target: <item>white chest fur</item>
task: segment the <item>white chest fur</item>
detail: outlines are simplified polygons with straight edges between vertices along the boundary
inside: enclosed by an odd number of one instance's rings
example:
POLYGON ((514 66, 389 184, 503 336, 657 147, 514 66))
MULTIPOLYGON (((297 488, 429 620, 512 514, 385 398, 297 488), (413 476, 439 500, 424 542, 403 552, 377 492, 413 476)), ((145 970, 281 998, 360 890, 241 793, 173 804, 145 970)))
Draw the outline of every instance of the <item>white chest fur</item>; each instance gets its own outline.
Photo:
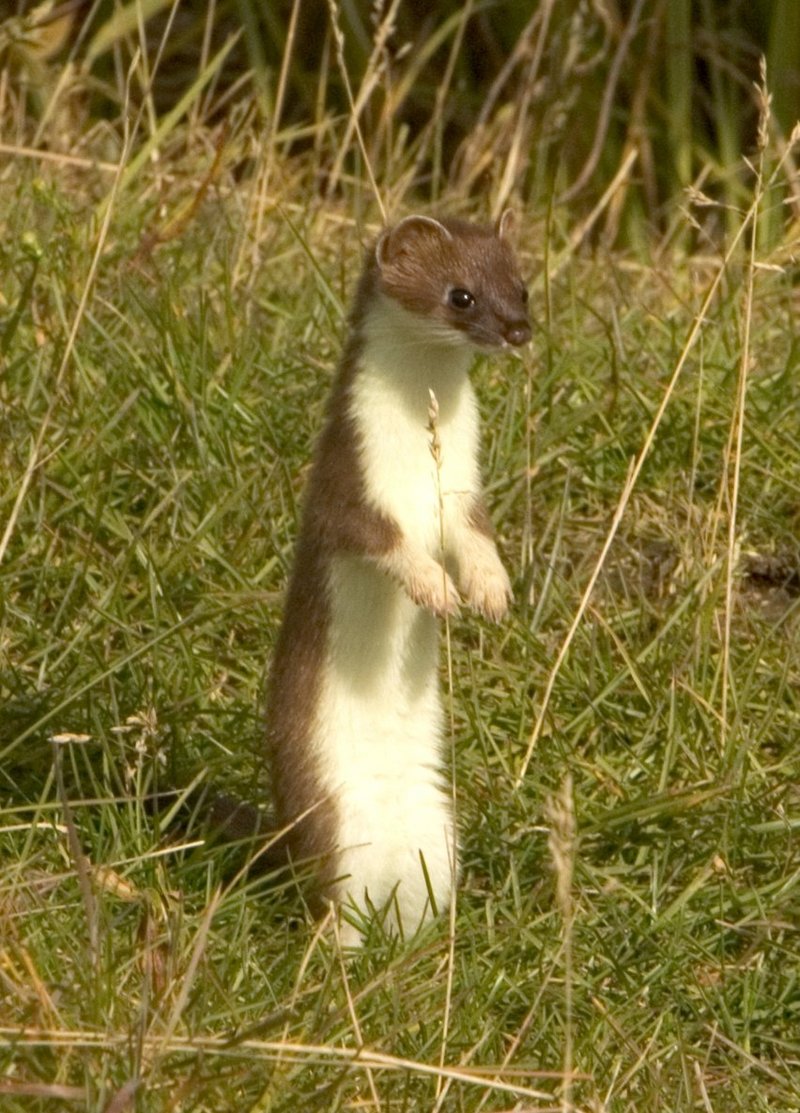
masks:
POLYGON ((353 385, 351 412, 357 422, 367 499, 399 525, 405 537, 432 555, 439 555, 443 533, 445 546, 449 546, 448 527, 455 527, 479 488, 477 404, 467 372, 472 358, 468 348, 432 343, 423 335, 411 341, 402 338, 412 335, 405 312, 389 305, 367 331, 360 372, 353 385), (438 465, 433 455, 430 422, 431 391, 438 405, 437 432, 440 448, 438 465), (440 501, 444 511, 443 531, 439 511, 440 501))

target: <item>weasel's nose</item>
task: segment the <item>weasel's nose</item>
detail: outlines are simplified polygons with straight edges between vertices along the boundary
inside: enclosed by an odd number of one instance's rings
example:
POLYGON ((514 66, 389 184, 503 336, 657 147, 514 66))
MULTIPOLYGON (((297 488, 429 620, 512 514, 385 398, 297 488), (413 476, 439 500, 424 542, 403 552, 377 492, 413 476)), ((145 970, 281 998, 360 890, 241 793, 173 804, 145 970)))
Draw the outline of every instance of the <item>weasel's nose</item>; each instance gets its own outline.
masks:
POLYGON ((511 322, 504 329, 503 334, 506 341, 513 346, 521 346, 529 342, 532 334, 530 326, 526 320, 511 322))

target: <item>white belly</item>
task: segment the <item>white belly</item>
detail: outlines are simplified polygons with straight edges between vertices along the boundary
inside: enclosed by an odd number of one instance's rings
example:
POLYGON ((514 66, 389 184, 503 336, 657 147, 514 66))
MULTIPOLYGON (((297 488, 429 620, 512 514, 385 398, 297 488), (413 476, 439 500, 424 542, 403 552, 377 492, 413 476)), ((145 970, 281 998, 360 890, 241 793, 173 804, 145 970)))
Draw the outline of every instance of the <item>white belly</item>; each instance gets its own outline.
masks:
POLYGON ((413 604, 401 589, 359 557, 336 557, 331 572, 332 609, 326 661, 320 687, 313 738, 325 791, 336 803, 338 853, 336 895, 344 903, 353 902, 359 909, 382 908, 392 900, 391 916, 410 935, 431 912, 428 881, 438 912, 448 906, 453 883, 454 839, 449 792, 443 787, 440 758, 442 718, 438 681, 437 629, 434 617, 413 604))

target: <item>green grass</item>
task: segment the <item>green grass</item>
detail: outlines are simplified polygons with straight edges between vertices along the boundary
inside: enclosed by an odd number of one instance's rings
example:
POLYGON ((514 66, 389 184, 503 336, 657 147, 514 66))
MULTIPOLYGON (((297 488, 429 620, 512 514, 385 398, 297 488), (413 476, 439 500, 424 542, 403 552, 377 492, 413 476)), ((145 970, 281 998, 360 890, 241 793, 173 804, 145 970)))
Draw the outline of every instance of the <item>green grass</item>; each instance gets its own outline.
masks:
POLYGON ((141 799, 151 788, 202 770, 229 792, 266 794, 261 758, 261 688, 279 618, 303 477, 344 327, 336 305, 345 302, 359 263, 353 204, 304 205, 296 182, 286 182, 283 208, 261 208, 257 262, 250 251, 249 187, 224 174, 171 239, 152 238, 198 191, 209 166, 206 152, 176 155, 177 184, 159 201, 155 171, 146 167, 124 184, 102 232, 111 178, 20 157, 0 181, 2 308, 0 404, 0 535, 10 525, 0 567, 0 1049, 2 1106, 10 1110, 490 1110, 726 1111, 783 1113, 800 1107, 798 928, 800 921, 800 732, 798 630, 800 423, 796 298, 791 271, 757 270, 751 304, 745 248, 732 257, 694 345, 686 344, 720 259, 663 254, 653 266, 620 256, 581 258, 525 210, 521 250, 535 286, 536 343, 525 358, 477 365, 489 498, 517 595, 512 617, 496 630, 467 615, 452 628, 453 712, 464 867, 452 937, 446 920, 409 943, 376 937, 344 964, 330 935, 317 933, 295 892, 230 873, 228 854, 147 815, 141 799), (636 458, 681 358, 687 356, 589 600, 583 600, 636 458), (742 445, 729 454, 747 320, 750 356, 742 445), (556 273, 545 294, 541 271, 546 238, 556 273), (734 535, 729 537, 734 459, 740 466, 734 535), (587 604, 558 671, 552 669, 583 601, 587 604), (571 1064, 577 1075, 565 1093, 561 1072, 571 1064), (572 794, 554 807, 568 775, 572 794))

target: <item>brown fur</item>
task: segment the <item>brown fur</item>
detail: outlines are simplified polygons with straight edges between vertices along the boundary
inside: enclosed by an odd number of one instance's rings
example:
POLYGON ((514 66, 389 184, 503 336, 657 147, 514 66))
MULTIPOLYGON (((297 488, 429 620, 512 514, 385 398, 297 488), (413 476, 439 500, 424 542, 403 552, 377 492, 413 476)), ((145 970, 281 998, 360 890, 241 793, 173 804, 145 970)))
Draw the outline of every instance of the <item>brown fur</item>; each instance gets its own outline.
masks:
POLYGON ((479 497, 474 500, 470 509, 469 518, 469 522, 472 528, 481 535, 490 539, 494 539, 495 535, 494 527, 489 514, 488 509, 483 498, 479 497))

